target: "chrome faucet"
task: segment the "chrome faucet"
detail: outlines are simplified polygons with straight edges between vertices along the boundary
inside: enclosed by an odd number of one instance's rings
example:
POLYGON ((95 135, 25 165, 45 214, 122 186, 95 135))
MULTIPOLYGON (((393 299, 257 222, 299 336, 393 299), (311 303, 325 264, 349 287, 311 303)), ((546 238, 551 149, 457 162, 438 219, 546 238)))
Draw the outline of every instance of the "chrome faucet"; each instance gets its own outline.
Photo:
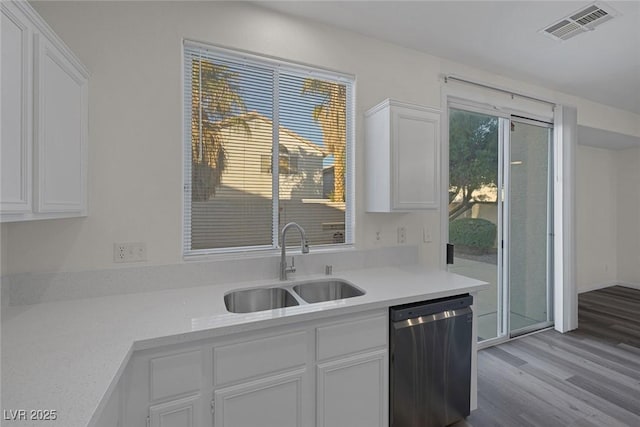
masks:
POLYGON ((299 231, 301 238, 301 251, 303 255, 309 253, 309 247, 305 232, 303 228, 294 222, 290 222, 285 225, 282 229, 280 237, 281 247, 280 274, 280 280, 287 280, 287 274, 290 272, 296 272, 293 256, 291 266, 287 266, 286 255, 286 240, 285 242, 286 231, 291 227, 295 227, 299 231))

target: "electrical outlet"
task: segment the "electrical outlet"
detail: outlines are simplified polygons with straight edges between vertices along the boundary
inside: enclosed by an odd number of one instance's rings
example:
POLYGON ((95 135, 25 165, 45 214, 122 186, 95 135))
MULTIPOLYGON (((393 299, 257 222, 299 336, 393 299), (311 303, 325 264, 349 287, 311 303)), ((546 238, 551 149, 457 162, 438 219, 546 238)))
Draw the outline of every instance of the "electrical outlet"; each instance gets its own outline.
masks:
POLYGON ((113 259, 115 263, 119 263, 128 262, 126 261, 127 255, 127 251, 126 244, 122 244, 114 243, 114 248, 113 253, 114 259, 113 259))
POLYGON ((113 254, 115 263, 122 263, 137 262, 146 261, 146 244, 143 242, 138 242, 134 243, 114 243, 114 249, 113 254))
POLYGON ((423 242, 426 243, 431 243, 432 241, 431 233, 430 232, 429 228, 425 227, 423 229, 423 242))
POLYGON ((397 243, 400 244, 406 244, 406 228, 404 227, 398 227, 397 230, 397 243))

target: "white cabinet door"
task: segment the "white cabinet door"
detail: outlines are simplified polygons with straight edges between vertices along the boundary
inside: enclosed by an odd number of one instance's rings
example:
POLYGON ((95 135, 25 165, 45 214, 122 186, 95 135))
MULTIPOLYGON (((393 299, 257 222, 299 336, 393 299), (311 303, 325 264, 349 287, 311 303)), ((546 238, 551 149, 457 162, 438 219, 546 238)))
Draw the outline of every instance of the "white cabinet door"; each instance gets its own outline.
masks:
POLYGON ((196 395, 161 404, 150 407, 150 427, 200 427, 202 424, 199 419, 201 408, 201 395, 196 395))
POLYGON ((390 100, 386 100, 368 111, 365 115, 365 190, 366 211, 371 212, 403 212, 439 208, 440 162, 440 111, 431 108, 390 100))
POLYGON ((12 3, 1 2, 2 12, 0 27, 1 31, 1 110, 2 114, 0 156, 1 165, 0 212, 5 213, 22 213, 31 211, 32 189, 31 171, 32 161, 32 85, 30 76, 32 76, 32 33, 26 18, 12 3))
POLYGON ((388 361, 387 350, 380 350, 341 359, 317 365, 317 427, 383 427, 388 425, 388 361))
POLYGON ((36 211, 41 213, 62 212, 83 212, 86 206, 85 196, 87 120, 87 80, 61 51, 52 45, 51 41, 40 35, 36 35, 37 55, 35 65, 36 84, 35 89, 36 106, 35 110, 36 130, 35 134, 37 203, 36 211))
POLYGON ((392 208, 398 210, 406 210, 438 208, 439 165, 439 114, 413 108, 395 106, 392 110, 392 163, 392 208))
POLYGON ((217 390, 214 394, 215 402, 214 423, 215 427, 305 427, 309 424, 303 422, 304 379, 306 374, 305 369, 295 371, 217 390))

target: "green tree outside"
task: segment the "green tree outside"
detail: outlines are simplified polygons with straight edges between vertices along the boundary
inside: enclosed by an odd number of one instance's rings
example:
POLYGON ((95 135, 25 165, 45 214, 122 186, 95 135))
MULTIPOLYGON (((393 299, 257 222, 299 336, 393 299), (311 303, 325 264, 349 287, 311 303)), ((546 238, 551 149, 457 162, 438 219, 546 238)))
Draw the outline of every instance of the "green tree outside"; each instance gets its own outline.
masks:
POLYGON ((208 201, 214 194, 221 183, 222 175, 226 167, 226 157, 221 130, 226 126, 234 126, 242 128, 246 133, 250 133, 249 126, 241 115, 247 111, 243 100, 240 95, 240 89, 237 84, 238 74, 229 70, 225 65, 218 65, 208 61, 194 59, 192 65, 192 113, 191 117, 192 153, 192 201, 208 201))
POLYGON ((334 156, 334 191, 331 197, 333 201, 345 202, 346 143, 346 85, 310 78, 306 78, 303 84, 302 94, 322 95, 322 101, 314 107, 313 118, 320 124, 323 134, 324 147, 334 156))
POLYGON ((450 126, 449 131, 450 153, 449 220, 452 221, 471 209, 473 205, 481 201, 475 191, 485 187, 497 188, 498 178, 498 119, 492 116, 450 109, 450 126))

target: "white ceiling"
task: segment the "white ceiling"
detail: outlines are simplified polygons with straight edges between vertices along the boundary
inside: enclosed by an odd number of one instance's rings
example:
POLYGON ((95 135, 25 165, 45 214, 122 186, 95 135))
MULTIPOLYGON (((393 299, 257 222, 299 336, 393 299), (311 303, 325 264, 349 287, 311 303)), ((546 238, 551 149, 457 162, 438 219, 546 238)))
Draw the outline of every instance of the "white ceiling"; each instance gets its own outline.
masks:
POLYGON ((614 8, 620 15, 592 31, 563 42, 556 41, 539 33, 539 30, 592 3, 588 1, 274 1, 258 2, 262 6, 282 12, 346 29, 513 78, 537 84, 604 104, 640 114, 640 0, 599 2, 614 8))

